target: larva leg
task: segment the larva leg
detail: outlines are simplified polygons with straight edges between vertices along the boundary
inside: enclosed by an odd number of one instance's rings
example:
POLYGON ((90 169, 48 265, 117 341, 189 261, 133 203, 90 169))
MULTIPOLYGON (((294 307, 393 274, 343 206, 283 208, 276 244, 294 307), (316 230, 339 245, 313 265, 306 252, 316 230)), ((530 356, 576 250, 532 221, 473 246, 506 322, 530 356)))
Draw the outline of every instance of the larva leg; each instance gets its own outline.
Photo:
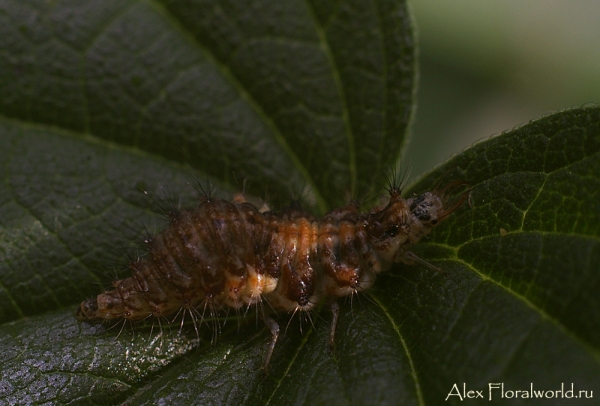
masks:
POLYGON ((263 313, 262 317, 265 323, 271 331, 272 338, 267 347, 267 352, 263 366, 263 372, 267 374, 267 369, 275 347, 277 341, 280 333, 280 328, 278 324, 274 319, 267 315, 263 313))
POLYGON ((340 310, 339 305, 337 301, 333 301, 330 306, 332 313, 332 319, 330 332, 329 339, 329 346, 332 353, 334 351, 335 339, 335 334, 340 310))
POLYGON ((449 273, 436 266, 426 261, 419 257, 411 251, 408 251, 403 254, 402 261, 410 265, 416 262, 420 264, 425 266, 430 269, 440 273, 446 277, 449 273))

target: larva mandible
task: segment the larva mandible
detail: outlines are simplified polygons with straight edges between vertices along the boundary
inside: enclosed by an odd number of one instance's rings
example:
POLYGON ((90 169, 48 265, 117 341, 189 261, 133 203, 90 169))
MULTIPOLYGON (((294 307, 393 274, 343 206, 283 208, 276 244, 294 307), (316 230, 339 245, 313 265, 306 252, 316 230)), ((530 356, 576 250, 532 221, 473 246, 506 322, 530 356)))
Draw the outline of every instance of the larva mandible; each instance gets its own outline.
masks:
POLYGON ((146 239, 148 253, 130 263, 131 277, 113 282, 113 289, 82 302, 77 312, 78 320, 92 322, 118 320, 140 321, 149 318, 163 318, 176 315, 181 311, 190 313, 196 327, 196 316, 203 320, 206 309, 211 317, 223 309, 257 305, 265 300, 269 305, 261 307, 261 315, 272 334, 264 366, 268 365, 279 334, 279 324, 266 312, 306 312, 325 301, 331 301, 334 314, 330 339, 332 346, 339 309, 334 299, 369 289, 380 272, 390 269, 394 263, 412 264, 416 261, 436 270, 441 270, 416 256, 409 248, 430 232, 434 226, 445 219, 467 199, 469 191, 462 193, 458 199, 450 200, 451 192, 467 184, 462 181, 455 181, 442 188, 406 199, 402 198, 400 188, 394 185, 389 188, 389 202, 362 214, 355 203, 333 210, 319 220, 295 205, 279 213, 259 210, 239 195, 231 202, 205 195, 197 207, 173 214, 169 225, 156 236, 146 239))

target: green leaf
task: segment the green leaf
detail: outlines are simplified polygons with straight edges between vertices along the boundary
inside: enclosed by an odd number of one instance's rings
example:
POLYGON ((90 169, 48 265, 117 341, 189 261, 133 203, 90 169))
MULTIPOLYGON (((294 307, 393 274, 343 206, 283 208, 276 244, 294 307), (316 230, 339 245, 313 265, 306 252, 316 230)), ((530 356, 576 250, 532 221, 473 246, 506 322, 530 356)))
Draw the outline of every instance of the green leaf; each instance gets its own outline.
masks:
MULTIPOLYGON (((342 301, 334 354, 327 345, 331 316, 326 309, 311 315, 313 323, 278 317, 284 333, 277 345, 267 377, 260 371, 270 333, 254 316, 234 315, 216 321, 222 328, 201 328, 198 338, 192 326, 138 325, 135 329, 78 324, 73 315, 78 302, 101 291, 120 268, 115 247, 126 247, 140 229, 160 230, 155 200, 172 194, 192 205, 194 177, 207 180, 224 195, 244 189, 256 195, 278 197, 304 188, 317 213, 345 202, 349 196, 363 196, 379 183, 398 155, 411 109, 414 52, 409 20, 403 2, 320 2, 266 1, 240 2, 58 1, 0 1, 0 158, 2 174, 0 195, 0 403, 109 404, 441 404, 456 383, 487 392, 488 382, 503 382, 506 390, 556 389, 573 383, 576 390, 600 390, 599 250, 597 244, 600 221, 600 109, 591 107, 555 114, 471 148, 428 175, 406 192, 422 192, 461 178, 473 188, 470 199, 414 249, 418 255, 451 273, 447 278, 418 266, 399 266, 380 277, 371 292, 342 301)), ((447 403, 460 404, 455 395, 447 403)))

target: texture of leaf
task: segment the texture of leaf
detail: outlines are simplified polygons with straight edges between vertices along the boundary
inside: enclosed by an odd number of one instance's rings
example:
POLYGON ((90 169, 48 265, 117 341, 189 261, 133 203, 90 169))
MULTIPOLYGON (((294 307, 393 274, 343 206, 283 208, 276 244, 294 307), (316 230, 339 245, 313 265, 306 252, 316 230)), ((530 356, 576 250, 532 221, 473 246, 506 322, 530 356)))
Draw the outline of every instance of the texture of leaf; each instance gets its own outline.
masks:
POLYGON ((241 3, 237 1, 122 1, 82 2, 65 0, 56 2, 4 0, 0 6, 2 61, 0 76, 2 87, 0 106, 6 117, 75 131, 74 136, 93 138, 98 144, 126 146, 187 165, 236 188, 246 179, 250 190, 265 194, 259 184, 268 184, 270 194, 288 194, 290 189, 305 185, 321 210, 327 205, 345 203, 346 194, 365 194, 372 180, 378 178, 396 158, 411 111, 414 60, 408 17, 401 2, 378 1, 368 5, 356 0, 336 3, 262 0, 241 3))
MULTIPOLYGON (((424 379, 423 392, 428 404, 448 394, 453 383, 466 382, 475 389, 488 389, 489 382, 501 382, 510 390, 528 390, 531 383, 538 390, 560 390, 562 382, 569 389, 572 382, 576 390, 598 391, 600 379, 600 298, 597 293, 600 288, 600 246, 598 242, 600 219, 600 108, 591 107, 561 112, 541 119, 468 149, 413 188, 426 189, 447 170, 465 180, 473 187, 469 208, 464 207, 435 232, 430 242, 451 261, 444 269, 452 270, 457 285, 426 306, 424 310, 422 294, 415 295, 412 302, 402 298, 395 308, 407 307, 419 313, 403 312, 396 324, 415 326, 406 330, 405 340, 416 345, 414 363, 424 371, 436 370, 436 380, 424 379)), ((512 404, 527 404, 531 399, 504 399, 512 404)), ((550 404, 563 404, 565 399, 543 399, 550 404)), ((495 399, 499 401, 500 391, 495 390, 495 399)))

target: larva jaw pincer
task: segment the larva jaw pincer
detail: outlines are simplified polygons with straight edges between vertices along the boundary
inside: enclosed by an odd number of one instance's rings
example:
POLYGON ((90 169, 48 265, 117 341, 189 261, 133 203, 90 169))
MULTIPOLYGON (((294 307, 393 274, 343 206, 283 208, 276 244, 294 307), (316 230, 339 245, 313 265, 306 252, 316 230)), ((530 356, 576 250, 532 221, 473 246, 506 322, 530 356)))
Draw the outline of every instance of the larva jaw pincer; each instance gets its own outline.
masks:
POLYGON ((440 190, 434 190, 432 193, 440 198, 443 203, 443 207, 438 214, 438 221, 442 221, 445 219, 456 210, 469 198, 472 188, 469 188, 465 191, 457 198, 450 202, 450 197, 458 190, 464 186, 468 187, 469 185, 466 181, 458 180, 450 183, 440 190))

